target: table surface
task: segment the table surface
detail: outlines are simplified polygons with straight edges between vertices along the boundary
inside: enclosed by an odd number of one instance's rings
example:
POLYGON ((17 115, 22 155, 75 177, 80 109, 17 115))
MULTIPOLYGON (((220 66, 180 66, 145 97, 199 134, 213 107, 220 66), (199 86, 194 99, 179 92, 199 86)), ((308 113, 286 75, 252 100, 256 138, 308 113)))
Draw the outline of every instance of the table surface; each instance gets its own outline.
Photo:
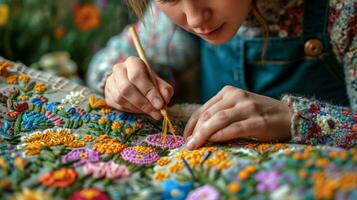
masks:
MULTIPOLYGON (((29 197, 37 199, 193 199, 357 199, 357 149, 346 149, 324 146, 311 146, 295 144, 279 144, 255 143, 241 140, 190 151, 184 148, 184 139, 178 134, 175 139, 171 134, 165 141, 161 141, 160 124, 142 116, 136 116, 115 111, 107 107, 104 100, 87 88, 73 83, 65 79, 31 69, 19 63, 14 63, 0 59, 0 125, 0 194, 5 199, 25 199, 29 197)), ((198 105, 183 104, 170 108, 177 129, 180 134, 185 126, 182 120, 186 119, 198 105)))

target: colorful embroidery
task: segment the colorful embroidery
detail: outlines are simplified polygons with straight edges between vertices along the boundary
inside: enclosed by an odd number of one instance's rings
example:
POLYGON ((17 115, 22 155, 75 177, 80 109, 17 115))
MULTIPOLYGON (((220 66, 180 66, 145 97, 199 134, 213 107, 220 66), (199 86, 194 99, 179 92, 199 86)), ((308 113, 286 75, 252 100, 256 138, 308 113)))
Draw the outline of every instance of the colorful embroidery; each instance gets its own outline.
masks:
MULTIPOLYGON (((40 88, 45 85, 36 77, 28 76, 23 69, 20 74, 15 73, 10 66, 2 71, 0 101, 1 122, 0 131, 0 191, 5 198, 24 198, 30 196, 35 198, 74 199, 161 199, 197 199, 201 198, 216 199, 260 199, 264 198, 279 199, 289 198, 304 199, 331 199, 336 198, 355 199, 357 184, 356 180, 357 152, 356 148, 344 149, 335 147, 288 144, 266 144, 237 142, 224 146, 213 146, 190 151, 183 147, 185 141, 183 137, 168 135, 166 142, 161 140, 160 127, 148 119, 111 110, 100 97, 88 95, 83 88, 79 88, 81 94, 75 91, 71 94, 54 90, 52 82, 46 82, 46 89, 41 94, 35 88, 36 83, 40 88), (6 78, 17 74, 17 82, 13 84, 7 83, 6 78)), ((295 136, 308 144, 337 144, 344 147, 355 147, 354 133, 356 118, 351 110, 345 108, 333 109, 325 104, 310 102, 299 105, 300 127, 306 128, 308 135, 297 131, 295 136), (338 136, 336 141, 334 134, 338 136)))

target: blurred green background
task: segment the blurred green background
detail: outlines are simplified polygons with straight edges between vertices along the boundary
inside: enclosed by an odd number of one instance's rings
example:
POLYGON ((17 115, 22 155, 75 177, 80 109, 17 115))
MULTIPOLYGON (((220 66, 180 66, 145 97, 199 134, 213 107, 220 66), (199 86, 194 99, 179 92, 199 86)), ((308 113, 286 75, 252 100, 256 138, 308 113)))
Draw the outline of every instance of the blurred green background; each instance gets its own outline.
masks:
POLYGON ((67 77, 84 78, 87 67, 90 60, 94 53, 104 46, 110 37, 119 33, 123 29, 125 25, 135 20, 132 13, 128 13, 128 8, 123 0, 0 0, 0 56, 14 61, 18 61, 35 68, 51 71, 59 75, 67 77))

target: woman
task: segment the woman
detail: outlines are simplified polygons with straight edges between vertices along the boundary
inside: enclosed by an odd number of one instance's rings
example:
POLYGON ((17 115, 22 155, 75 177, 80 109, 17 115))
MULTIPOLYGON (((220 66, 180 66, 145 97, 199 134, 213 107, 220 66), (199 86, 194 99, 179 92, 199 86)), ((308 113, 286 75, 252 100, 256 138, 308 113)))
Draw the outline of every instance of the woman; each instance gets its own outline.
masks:
MULTIPOLYGON (((356 77, 357 55, 357 31, 356 0, 283 0, 264 1, 246 0, 158 0, 154 2, 153 15, 143 13, 145 1, 130 0, 129 2, 139 16, 145 19, 151 17, 155 18, 154 27, 146 27, 141 24, 137 25, 141 35, 148 38, 143 40, 150 47, 145 49, 154 61, 162 60, 159 55, 170 55, 183 63, 194 60, 196 51, 194 39, 187 35, 184 30, 200 37, 200 52, 202 72, 202 99, 207 102, 193 114, 186 127, 184 134, 188 139, 187 148, 197 148, 209 141, 213 142, 226 141, 242 137, 252 137, 262 141, 289 141, 308 144, 324 144, 345 147, 356 146, 357 126, 353 126, 357 118, 353 116, 357 106, 357 81, 356 77), (165 53, 150 53, 151 45, 167 50, 165 53), (179 35, 172 40, 170 32, 174 32, 179 35), (162 17, 161 10, 169 19, 162 17), (168 43, 170 48, 165 48, 168 43)), ((107 69, 109 75, 104 77, 106 101, 109 105, 122 111, 136 113, 146 113, 156 119, 160 118, 159 110, 170 101, 174 90, 169 84, 157 77, 159 89, 155 89, 149 79, 143 62, 137 57, 118 56, 117 49, 132 45, 126 32, 120 36, 121 43, 111 41, 110 45, 95 57, 92 64, 92 69, 100 65, 113 64, 112 70, 107 69), (106 60, 99 56, 112 51, 118 59, 106 60)))

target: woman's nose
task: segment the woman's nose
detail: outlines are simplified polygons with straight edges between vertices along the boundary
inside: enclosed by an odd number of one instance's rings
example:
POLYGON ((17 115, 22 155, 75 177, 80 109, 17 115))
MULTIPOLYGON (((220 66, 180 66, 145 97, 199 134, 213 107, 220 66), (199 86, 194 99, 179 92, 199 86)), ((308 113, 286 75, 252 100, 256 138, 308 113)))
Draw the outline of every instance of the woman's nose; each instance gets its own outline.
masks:
POLYGON ((212 14, 212 10, 208 8, 205 8, 196 3, 192 3, 195 1, 185 1, 187 2, 184 9, 185 9, 186 20, 189 27, 190 26, 192 28, 200 28, 202 25, 203 24, 211 18, 212 14))

